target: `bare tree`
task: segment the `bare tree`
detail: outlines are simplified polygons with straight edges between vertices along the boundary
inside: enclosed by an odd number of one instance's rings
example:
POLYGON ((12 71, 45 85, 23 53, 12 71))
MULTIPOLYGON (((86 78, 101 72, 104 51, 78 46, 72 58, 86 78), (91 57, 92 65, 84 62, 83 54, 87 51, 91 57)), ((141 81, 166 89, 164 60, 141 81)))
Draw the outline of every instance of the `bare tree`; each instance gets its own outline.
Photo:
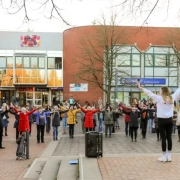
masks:
MULTIPOLYGON (((102 17, 102 20, 96 20, 94 23, 93 30, 90 32, 85 33, 87 34, 82 35, 79 41, 79 47, 78 47, 81 51, 81 55, 76 55, 76 62, 80 65, 79 71, 76 75, 76 78, 80 79, 95 85, 102 89, 106 93, 107 97, 107 102, 110 102, 110 95, 111 89, 114 85, 113 82, 115 79, 115 75, 117 68, 116 64, 116 60, 121 51, 120 50, 127 44, 130 34, 126 32, 124 28, 118 28, 116 23, 117 19, 117 14, 112 14, 110 17, 110 22, 106 22, 108 21, 104 14, 102 17)), ((127 76, 129 76, 128 72, 122 69, 118 69, 118 72, 127 76)), ((118 59, 118 65, 120 66, 128 60, 127 59, 118 59)))
POLYGON ((23 18, 23 23, 31 21, 34 21, 41 17, 40 16, 40 15, 43 16, 48 19, 53 19, 51 18, 59 19, 65 24, 70 26, 70 25, 63 16, 62 13, 63 9, 61 8, 59 4, 62 4, 55 0, 0 0, 0 8, 4 9, 5 13, 12 14, 10 15, 20 14, 23 18))

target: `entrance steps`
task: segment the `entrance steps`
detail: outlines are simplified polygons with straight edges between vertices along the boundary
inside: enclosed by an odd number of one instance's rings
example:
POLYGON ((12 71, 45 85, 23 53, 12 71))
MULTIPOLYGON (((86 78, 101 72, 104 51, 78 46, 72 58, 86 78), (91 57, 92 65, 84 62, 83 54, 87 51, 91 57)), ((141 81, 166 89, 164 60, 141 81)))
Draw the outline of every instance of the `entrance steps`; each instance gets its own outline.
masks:
POLYGON ((73 157, 65 156, 61 157, 57 156, 51 156, 53 157, 45 158, 36 158, 26 173, 23 178, 23 180, 77 180, 78 178, 78 164, 74 165, 70 165, 69 162, 71 159, 76 160, 79 158, 77 157, 73 157))

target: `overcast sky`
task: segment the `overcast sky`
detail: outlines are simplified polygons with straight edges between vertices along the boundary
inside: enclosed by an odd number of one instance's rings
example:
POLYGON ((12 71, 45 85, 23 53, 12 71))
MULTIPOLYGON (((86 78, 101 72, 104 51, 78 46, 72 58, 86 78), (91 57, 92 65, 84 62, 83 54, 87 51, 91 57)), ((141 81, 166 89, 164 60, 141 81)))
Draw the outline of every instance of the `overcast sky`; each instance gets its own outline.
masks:
MULTIPOLYGON (((57 0, 62 4, 58 7, 61 7, 63 16, 68 22, 74 26, 91 25, 94 20, 101 17, 102 12, 107 14, 114 10, 119 11, 119 25, 123 25, 138 26, 142 25, 144 20, 148 13, 144 13, 142 16, 135 19, 134 16, 125 14, 126 10, 124 8, 124 11, 118 7, 110 8, 114 5, 118 3, 123 0, 60 0, 62 1, 57 0)), ((31 30, 35 31, 57 32, 62 32, 66 29, 72 27, 67 26, 60 20, 53 19, 49 20, 45 18, 40 12, 37 13, 33 10, 27 12, 31 15, 32 19, 37 19, 37 20, 22 24, 23 20, 23 15, 22 13, 14 15, 8 15, 1 7, 0 12, 0 29, 1 31, 5 30, 10 31, 24 31, 31 30)), ((159 4, 147 22, 149 26, 168 26, 175 27, 179 26, 179 20, 178 16, 180 0, 171 0, 168 10, 169 11, 167 15, 167 4, 159 4)), ((32 10, 36 7, 31 7, 32 10)), ((154 2, 156 0, 151 0, 154 2)))

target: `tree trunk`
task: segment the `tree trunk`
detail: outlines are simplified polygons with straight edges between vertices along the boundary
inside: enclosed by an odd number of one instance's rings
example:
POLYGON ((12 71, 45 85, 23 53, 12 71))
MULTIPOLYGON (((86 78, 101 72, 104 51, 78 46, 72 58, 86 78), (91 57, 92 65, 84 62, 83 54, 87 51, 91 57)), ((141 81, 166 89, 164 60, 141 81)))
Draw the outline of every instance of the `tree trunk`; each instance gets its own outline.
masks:
POLYGON ((106 94, 107 96, 107 103, 110 103, 110 98, 111 90, 109 88, 106 94))

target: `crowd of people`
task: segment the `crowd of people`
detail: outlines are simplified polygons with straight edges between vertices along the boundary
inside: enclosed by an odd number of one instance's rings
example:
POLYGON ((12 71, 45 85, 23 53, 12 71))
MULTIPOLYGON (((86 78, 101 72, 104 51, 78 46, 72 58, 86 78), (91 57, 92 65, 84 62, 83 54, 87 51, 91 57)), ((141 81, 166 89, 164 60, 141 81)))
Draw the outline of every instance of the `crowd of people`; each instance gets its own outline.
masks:
POLYGON ((82 133, 85 133, 89 131, 93 131, 104 132, 105 138, 110 137, 115 130, 120 128, 119 121, 120 116, 124 115, 125 129, 125 134, 128 138, 130 136, 132 142, 137 142, 138 129, 140 129, 140 134, 142 135, 142 139, 146 138, 147 131, 153 133, 157 133, 157 141, 161 140, 162 148, 162 156, 157 160, 164 162, 171 161, 172 140, 171 135, 176 133, 176 127, 178 130, 178 140, 180 143, 180 109, 177 107, 175 102, 180 94, 180 88, 175 93, 171 94, 168 87, 162 87, 159 96, 146 89, 141 87, 138 81, 138 86, 150 99, 147 101, 143 99, 142 101, 135 100, 133 106, 126 105, 122 102, 119 103, 117 107, 113 107, 111 104, 107 103, 103 106, 103 102, 100 97, 96 104, 94 100, 91 104, 87 101, 82 105, 71 97, 68 101, 64 100, 62 103, 56 99, 53 99, 53 106, 50 107, 49 104, 46 108, 38 107, 32 107, 28 102, 25 107, 20 107, 12 103, 8 106, 4 101, 0 113, 0 133, 2 134, 0 137, 0 149, 5 149, 2 145, 2 135, 8 136, 8 128, 9 118, 8 113, 13 114, 15 118, 14 127, 16 130, 16 140, 20 137, 22 132, 28 130, 31 136, 32 123, 35 122, 37 130, 37 143, 44 143, 44 133, 50 133, 51 127, 52 127, 54 141, 58 140, 59 127, 62 119, 62 134, 67 134, 67 129, 69 129, 69 138, 74 138, 74 126, 78 123, 77 118, 77 113, 80 113, 82 133), (168 147, 166 147, 166 139, 167 143, 168 147))

